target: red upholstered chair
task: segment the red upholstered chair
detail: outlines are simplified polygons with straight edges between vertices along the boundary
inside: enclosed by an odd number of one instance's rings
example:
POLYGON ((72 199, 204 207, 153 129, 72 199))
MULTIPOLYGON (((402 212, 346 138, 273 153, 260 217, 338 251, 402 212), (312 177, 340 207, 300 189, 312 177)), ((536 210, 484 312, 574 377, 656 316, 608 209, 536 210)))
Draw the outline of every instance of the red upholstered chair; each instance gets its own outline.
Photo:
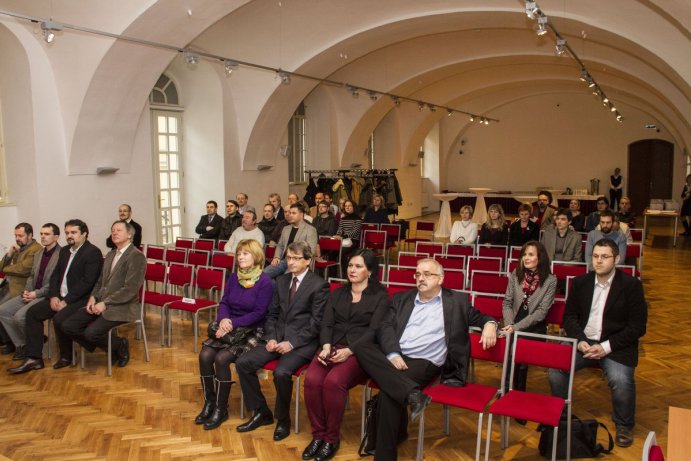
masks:
POLYGON ((234 255, 228 255, 221 251, 215 251, 211 256, 211 266, 214 267, 227 269, 226 270, 228 274, 234 271, 234 265, 235 259, 234 255))
POLYGON ((361 247, 369 249, 375 252, 379 256, 381 256, 385 265, 386 265, 388 261, 386 244, 387 240, 387 235, 385 231, 373 230, 367 230, 362 233, 361 247))
POLYGON ((433 242, 416 242, 415 251, 417 253, 423 253, 428 255, 428 257, 432 257, 436 255, 443 255, 445 250, 443 243, 433 242))
MULTIPOLYGON (((211 239, 197 239, 196 241, 195 239, 194 249, 202 250, 211 252, 214 251, 216 245, 216 241, 211 239)), ((223 242, 224 245, 227 242, 223 242)), ((219 243, 221 242, 220 240, 219 243)))
POLYGON ((508 259, 507 262, 507 273, 510 273, 514 271, 519 264, 519 260, 517 259, 508 259))
POLYGON ((174 263, 185 264, 187 257, 187 250, 183 248, 184 249, 171 248, 167 248, 165 251, 163 260, 167 263, 174 263))
POLYGON ((192 249, 194 244, 195 239, 193 238, 178 237, 175 242, 175 248, 180 249, 192 249))
MULTIPOLYGON (((276 250, 276 246, 271 246, 267 244, 264 246, 264 250, 265 256, 266 261, 270 263, 271 261, 275 256, 276 250)), ((280 258, 282 255, 277 256, 280 258)))
POLYGON ((377 223, 364 223, 364 221, 361 225, 361 234, 365 232, 366 231, 374 231, 379 230, 380 225, 377 223))
POLYGON ((172 310, 176 310, 189 312, 193 314, 194 346, 194 352, 197 352, 198 346, 199 321, 198 318, 199 312, 213 309, 217 307, 223 293, 226 277, 225 269, 208 266, 201 266, 196 269, 196 273, 193 281, 194 291, 192 302, 182 299, 169 302, 164 306, 165 316, 167 320, 168 330, 168 346, 172 346, 172 310))
MULTIPOLYGON (((157 261, 150 262, 147 265, 144 284, 140 295, 142 312, 145 305, 151 305, 161 308, 161 340, 160 344, 164 346, 165 336, 165 318, 163 306, 168 302, 180 299, 183 297, 177 294, 170 294, 174 285, 169 286, 168 279, 168 267, 165 263, 157 261)), ((191 283, 191 270, 190 275, 187 283, 191 283)))
POLYGON ((151 260, 164 261, 165 248, 164 246, 151 244, 146 244, 144 252, 147 259, 151 260))
MULTIPOLYGON (((530 392, 513 390, 513 384, 505 394, 489 406, 489 412, 485 456, 485 460, 489 460, 489 452, 491 437, 491 427, 493 415, 509 418, 522 419, 553 427, 552 461, 556 460, 557 436, 559 423, 563 409, 567 408, 567 460, 570 460, 571 434, 571 412, 572 392, 575 363, 577 340, 569 338, 561 338, 561 343, 545 342, 554 337, 525 332, 516 332, 514 336, 509 383, 513 383, 513 379, 516 366, 520 364, 550 368, 561 370, 569 374, 567 399, 530 392)), ((508 441, 509 424, 504 424, 504 432, 502 440, 508 441)))
POLYGON ((552 272, 557 279, 558 280, 564 281, 570 276, 577 276, 585 274, 588 272, 587 265, 586 263, 578 262, 552 261, 552 272))
POLYGON ((471 277, 473 272, 477 270, 495 272, 501 272, 502 259, 495 257, 490 257, 472 256, 468 258, 468 276, 471 277))
POLYGON ((394 247, 400 248, 401 232, 401 228, 400 224, 388 224, 382 223, 379 230, 386 232, 387 236, 387 249, 394 247))
POLYGON ((434 234, 435 226, 434 222, 424 221, 416 221, 412 235, 404 240, 406 246, 420 242, 428 242, 434 240, 434 234))
POLYGON ((416 285, 413 283, 409 284, 403 283, 394 283, 384 282, 383 284, 386 288, 390 298, 395 294, 399 292, 410 291, 408 290, 416 289, 416 285))
POLYGON ((466 260, 471 256, 475 256, 475 247, 476 246, 472 245, 447 244, 445 247, 445 252, 446 256, 466 256, 466 260))
POLYGON ((508 258, 511 259, 519 259, 520 257, 522 247, 520 246, 511 246, 509 251, 508 258))
POLYGON ((632 238, 634 242, 638 243, 643 241, 643 229, 641 229, 629 228, 630 233, 632 238))
POLYGON ((435 254, 434 259, 440 263, 444 269, 464 270, 466 266, 466 257, 454 255, 455 256, 446 256, 435 254))
POLYGON ((561 329, 563 326, 563 319, 565 311, 566 305, 566 300, 554 300, 552 305, 548 311, 545 318, 545 322, 549 325, 558 325, 561 329))
POLYGON ((187 254, 187 263, 194 266, 205 266, 209 265, 209 252, 204 250, 200 250, 190 249, 187 254))
MULTIPOLYGON (((488 404, 497 396, 501 396, 504 392, 503 386, 507 369, 508 350, 510 341, 505 337, 498 338, 495 346, 484 351, 480 342, 481 332, 470 331, 471 358, 475 360, 492 362, 502 365, 501 379, 496 385, 480 384, 471 382, 462 387, 455 387, 439 384, 427 387, 423 392, 432 398, 432 403, 438 403, 444 405, 444 435, 450 435, 450 407, 465 409, 478 413, 475 461, 480 460, 483 415, 488 404)), ((423 415, 420 420, 417 450, 417 459, 422 460, 423 453, 425 420, 423 415)))
POLYGON ((636 267, 635 276, 639 278, 641 277, 643 256, 643 244, 639 242, 640 243, 633 243, 627 244, 626 251, 626 259, 631 258, 636 258, 636 267))
POLYGON ((328 251, 330 255, 335 255, 337 256, 336 260, 329 260, 319 261, 315 260, 315 270, 324 270, 324 278, 328 278, 328 270, 332 267, 337 267, 339 279, 343 275, 341 266, 342 256, 342 241, 341 239, 326 237, 320 237, 318 243, 319 247, 322 252, 328 251))
POLYGON ((654 431, 650 431, 646 439, 644 444, 642 457, 642 461, 664 461, 664 454, 661 448, 657 443, 656 439, 656 435, 654 431))
POLYGON ((419 260, 426 258, 428 258, 428 255, 424 253, 406 252, 398 252, 398 266, 415 268, 419 260))
POLYGON ((225 246, 225 244, 228 242, 224 240, 220 240, 216 242, 215 249, 218 251, 224 252, 225 246))
POLYGON ((471 276, 470 290, 474 292, 505 294, 508 283, 508 275, 504 273, 500 273, 487 271, 474 271, 471 276))
POLYGON ((393 266, 389 266, 386 281, 390 283, 405 284, 410 284, 415 285, 415 276, 416 268, 404 267, 393 266))
POLYGON ((490 293, 472 292, 471 303, 474 308, 484 314, 492 317, 499 322, 501 322, 503 318, 503 304, 504 294, 490 293))
POLYGON ((477 250, 477 255, 483 257, 488 257, 499 258, 503 263, 507 258, 508 247, 501 245, 478 245, 477 250))
MULTIPOLYGON (((296 370, 293 374, 295 378, 295 411, 294 430, 296 434, 299 433, 299 423, 300 401, 300 385, 301 379, 309 366, 309 362, 296 370)), ((262 367, 263 370, 272 371, 275 369, 279 362, 278 360, 272 360, 262 367)), ((240 409, 240 418, 243 419, 245 410, 244 400, 244 396, 241 391, 240 396, 241 396, 240 409)))
POLYGON ((461 270, 448 269, 444 269, 444 278, 442 286, 449 289, 456 290, 463 290, 465 287, 465 271, 461 270))

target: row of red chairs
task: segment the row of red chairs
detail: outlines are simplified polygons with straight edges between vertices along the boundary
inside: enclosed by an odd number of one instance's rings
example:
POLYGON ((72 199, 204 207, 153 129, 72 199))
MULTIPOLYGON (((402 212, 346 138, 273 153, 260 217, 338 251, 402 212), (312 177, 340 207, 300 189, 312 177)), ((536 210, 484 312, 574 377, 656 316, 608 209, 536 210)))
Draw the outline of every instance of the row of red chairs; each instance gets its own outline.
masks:
POLYGON ((144 253, 148 260, 169 263, 188 264, 194 266, 211 266, 225 269, 232 271, 234 267, 235 259, 233 255, 226 255, 223 251, 179 248, 173 248, 150 244, 144 246, 144 253))

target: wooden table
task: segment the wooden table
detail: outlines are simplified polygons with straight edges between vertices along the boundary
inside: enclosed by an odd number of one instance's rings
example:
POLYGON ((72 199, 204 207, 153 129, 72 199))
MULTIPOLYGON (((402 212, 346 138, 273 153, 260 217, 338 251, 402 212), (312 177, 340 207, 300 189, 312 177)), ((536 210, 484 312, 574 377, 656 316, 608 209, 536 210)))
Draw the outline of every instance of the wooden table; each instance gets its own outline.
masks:
POLYGON ((678 231, 678 219, 680 215, 678 211, 670 211, 652 210, 646 209, 644 212, 643 241, 645 243, 647 236, 647 227, 648 217, 655 217, 674 218, 673 245, 675 248, 676 246, 678 231))
POLYGON ((691 437, 689 437, 689 432, 691 428, 691 409, 680 408, 669 406, 669 413, 667 452, 666 459, 669 461, 683 461, 688 459, 691 452, 691 437))

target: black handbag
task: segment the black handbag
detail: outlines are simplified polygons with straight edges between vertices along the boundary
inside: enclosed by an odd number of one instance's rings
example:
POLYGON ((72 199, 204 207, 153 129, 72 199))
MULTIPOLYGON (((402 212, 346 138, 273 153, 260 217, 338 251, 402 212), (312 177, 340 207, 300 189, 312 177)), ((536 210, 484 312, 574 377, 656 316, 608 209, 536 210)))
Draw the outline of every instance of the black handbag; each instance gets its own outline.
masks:
POLYGON ((216 333, 219 327, 219 322, 215 321, 208 324, 207 334, 210 339, 215 339, 231 346, 242 346, 246 343, 249 336, 255 333, 255 329, 253 328, 241 327, 235 328, 230 332, 220 338, 216 338, 216 333))
MULTIPOLYGON (((371 456, 375 455, 376 442, 377 436, 377 419, 379 395, 377 394, 365 403, 365 422, 364 435, 359 448, 358 453, 360 457, 371 456)), ((406 440, 408 436, 407 431, 408 418, 407 413, 407 409, 404 408, 401 412, 401 417, 397 445, 406 440)))
MULTIPOLYGON (((581 420, 574 415, 571 422, 571 458, 594 458, 601 454, 607 454, 611 452, 614 446, 613 437, 605 425, 593 419, 581 420), (602 427, 608 435, 609 441, 608 448, 597 442, 597 435, 598 427, 602 427)), ((553 435, 553 431, 552 427, 541 425, 537 429, 541 434, 538 447, 541 455, 551 460, 553 435)), ((566 452, 567 420, 561 420, 558 428, 556 458, 558 459, 566 459, 566 452)))

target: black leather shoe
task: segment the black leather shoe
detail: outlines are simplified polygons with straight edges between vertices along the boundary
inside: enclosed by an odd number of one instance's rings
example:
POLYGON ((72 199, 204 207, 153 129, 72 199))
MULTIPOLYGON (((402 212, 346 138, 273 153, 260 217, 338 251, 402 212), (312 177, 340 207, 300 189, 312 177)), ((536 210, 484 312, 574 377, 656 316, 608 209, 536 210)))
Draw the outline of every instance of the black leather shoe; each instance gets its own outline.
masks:
POLYGON ((211 430, 216 428, 220 426, 223 422, 227 420, 229 416, 227 407, 216 407, 213 411, 209 419, 202 425, 205 430, 211 430))
POLYGON ((324 442, 321 440, 313 439, 310 443, 305 449, 302 454, 302 460, 309 460, 314 458, 324 442))
POLYGON ((326 442, 321 447, 317 453, 315 457, 315 461, 323 461, 328 460, 334 457, 339 448, 339 441, 334 444, 326 442))
POLYGON ((415 422, 419 417, 427 406, 431 401, 431 397, 423 393, 419 390, 415 390, 408 395, 408 403, 411 408, 411 413, 410 417, 412 422, 415 422))
POLYGON ((117 350, 117 354, 118 358, 117 363, 119 367, 125 367, 128 363, 130 358, 129 351, 129 344, 127 338, 122 338, 120 345, 117 350))
POLYGON ((22 360, 22 361, 26 359, 25 346, 18 346, 14 355, 11 360, 22 360))
POLYGON ((34 370, 38 370, 44 368, 44 363, 43 359, 26 358, 24 362, 20 366, 8 369, 8 373, 13 374, 19 374, 34 370))
POLYGON ((240 425, 236 428, 238 432, 247 432, 252 431, 262 426, 270 425, 274 423, 273 415, 270 411, 268 412, 256 411, 249 421, 245 423, 240 425))
POLYGON ((72 363, 71 360, 64 358, 60 358, 53 366, 54 369, 60 369, 66 367, 71 366, 72 363))
POLYGON ((273 436, 273 441, 279 441, 284 439, 290 435, 290 420, 286 421, 278 421, 273 436))
POLYGON ((195 418, 194 423, 198 425, 204 424, 211 417, 213 413, 216 408, 215 402, 207 400, 204 405, 201 411, 195 418))
POLYGON ((0 349, 0 353, 4 355, 10 354, 15 352, 15 347, 13 343, 8 343, 10 344, 4 344, 0 349))

